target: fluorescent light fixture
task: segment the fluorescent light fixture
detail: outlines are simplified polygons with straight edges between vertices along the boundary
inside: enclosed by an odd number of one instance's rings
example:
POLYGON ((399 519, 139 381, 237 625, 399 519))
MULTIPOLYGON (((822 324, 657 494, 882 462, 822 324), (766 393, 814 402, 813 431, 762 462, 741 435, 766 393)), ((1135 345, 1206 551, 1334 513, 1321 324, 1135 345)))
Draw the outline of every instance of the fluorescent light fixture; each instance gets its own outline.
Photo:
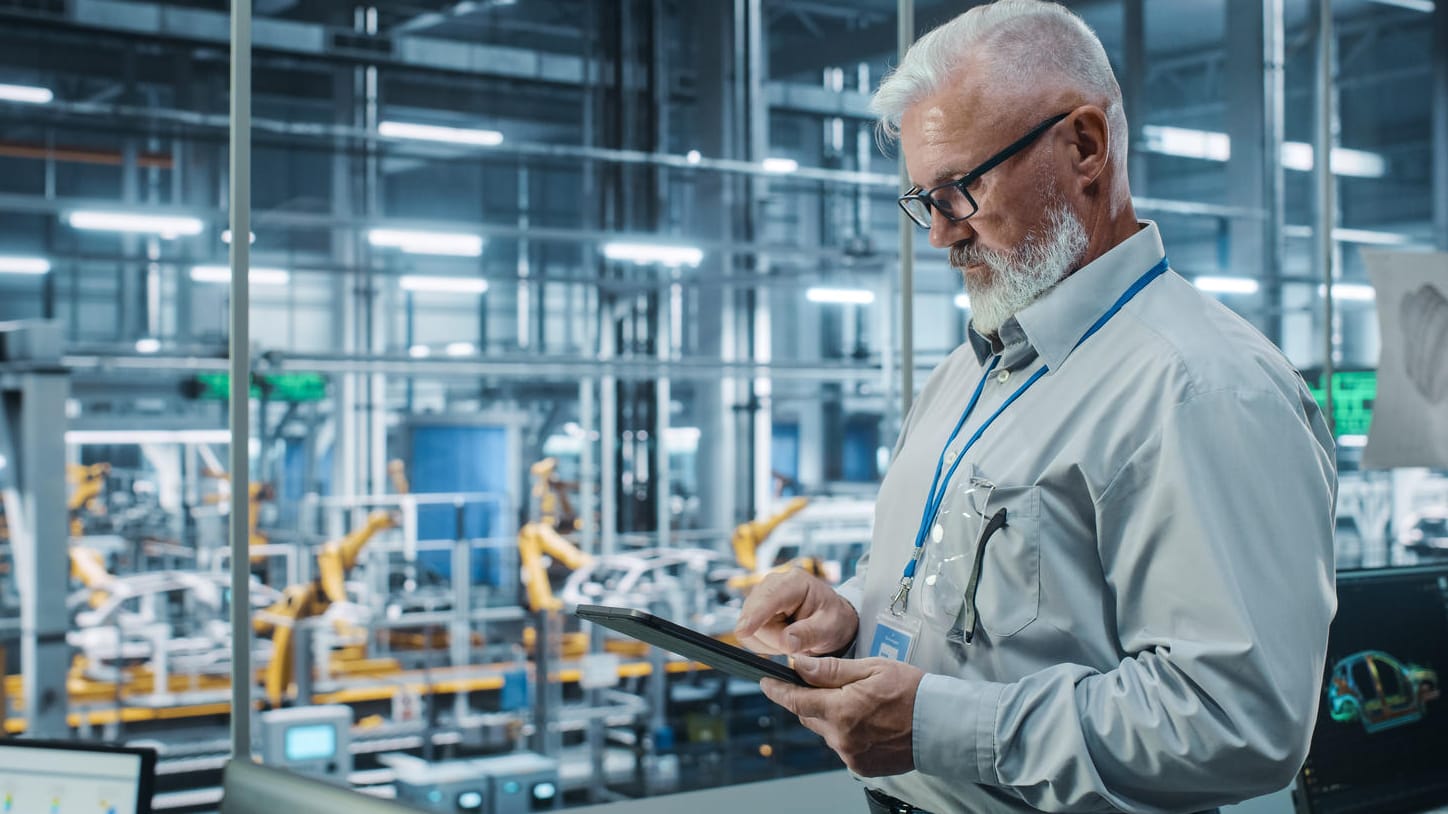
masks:
POLYGON ((12 256, 0 256, 0 273, 34 275, 42 275, 50 272, 51 264, 47 259, 38 257, 12 256))
MULTIPOLYGON (((1387 163, 1385 158, 1379 154, 1366 151, 1339 147, 1333 147, 1332 152, 1332 170, 1334 174, 1342 176, 1370 178, 1383 178, 1387 172, 1387 163)), ((1299 142, 1285 142, 1282 146, 1282 164, 1287 169, 1302 171, 1311 171, 1314 165, 1314 149, 1312 145, 1299 142)))
POLYGON ((1337 438, 1338 445, 1342 447, 1357 448, 1365 447, 1367 443, 1367 435, 1342 435, 1337 438))
POLYGON ((763 160, 761 166, 765 172, 777 174, 787 174, 796 172, 799 168, 798 162, 792 159, 775 157, 771 157, 763 160))
POLYGON ((417 359, 428 358, 431 354, 431 350, 427 345, 419 344, 414 344, 409 348, 408 353, 411 358, 417 359))
POLYGON ((696 451, 702 435, 700 428, 687 426, 667 427, 664 432, 665 447, 671 452, 692 452, 696 451))
POLYGON ((1342 242, 1372 245, 1404 245, 1412 242, 1412 238, 1403 234, 1373 230, 1346 228, 1335 228, 1333 234, 1335 239, 1342 242))
MULTIPOLYGON (((1370 302, 1375 300, 1375 289, 1369 284, 1336 283, 1331 287, 1334 299, 1343 301, 1364 302, 1370 302)), ((1318 285, 1318 296, 1324 296, 1326 285, 1318 285)))
POLYGON ((1259 284, 1256 279, 1238 277, 1202 276, 1195 278, 1194 283, 1200 290, 1212 293, 1237 294, 1249 294, 1256 293, 1259 289, 1259 284))
POLYGON ((67 215, 67 222, 75 229, 150 234, 157 234, 166 239, 199 234, 205 226, 204 222, 195 217, 146 215, 116 212, 80 210, 71 212, 67 215))
POLYGON ((33 104, 45 104, 53 101, 54 95, 50 89, 42 87, 7 84, 0 84, 0 100, 33 104))
MULTIPOLYGON (((290 275, 288 271, 276 268, 250 267, 248 276, 249 282, 254 285, 275 286, 284 286, 289 283, 290 275)), ((190 272, 190 277, 194 282, 211 283, 231 283, 231 270, 229 266, 203 265, 193 267, 190 272)))
MULTIPOLYGON (((226 229, 221 233, 221 238, 224 243, 229 245, 232 241, 232 233, 230 229, 226 229)), ((249 232, 249 244, 254 244, 256 241, 256 234, 253 232, 249 232)))
POLYGON ((689 246, 644 243, 610 242, 602 246, 603 254, 610 260, 640 264, 659 264, 669 266, 682 266, 697 267, 702 261, 704 252, 700 248, 689 246))
POLYGON ((702 154, 697 150, 689 150, 685 157, 686 161, 690 164, 699 164, 702 160, 702 154))
POLYGON ((93 444, 117 444, 179 443, 186 444, 230 444, 230 432, 226 429, 154 430, 120 430, 69 430, 65 432, 65 443, 76 445, 93 444))
POLYGON ((491 147, 501 144, 504 139, 503 134, 493 130, 462 128, 391 121, 383 121, 378 126, 379 135, 388 138, 439 142, 491 147))
POLYGON ((476 346, 470 342, 453 342, 446 345, 445 350, 446 355, 454 357, 468 356, 476 353, 476 346))
POLYGON ((875 296, 874 292, 864 289, 851 289, 820 287, 812 287, 806 290, 806 296, 809 301, 819 303, 846 304, 854 304, 863 305, 873 303, 875 296))
POLYGON ((399 286, 404 290, 418 292, 481 294, 488 290, 490 284, 484 279, 443 276, 405 275, 399 279, 399 286))
POLYGON ((1435 3, 1431 0, 1372 0, 1383 5, 1387 5, 1425 13, 1432 13, 1435 8, 1435 3))
POLYGON ((965 310, 970 308, 970 300, 968 294, 964 293, 960 293, 955 296, 954 301, 955 307, 965 310))
MULTIPOLYGON (((1226 133, 1167 126, 1147 125, 1142 128, 1143 148, 1151 153, 1222 162, 1229 160, 1231 155, 1231 139, 1226 133)), ((1380 154, 1351 148, 1335 147, 1332 152, 1332 170, 1336 175, 1370 178, 1381 178, 1387 174, 1387 160, 1380 154)), ((1284 168, 1299 171, 1310 171, 1313 166, 1313 146, 1300 142, 1284 142, 1281 148, 1281 158, 1284 168)))
POLYGON ((1227 161, 1230 156, 1230 138, 1224 133, 1165 126, 1146 125, 1141 129, 1145 142, 1144 147, 1147 151, 1161 154, 1216 161, 1227 161))
POLYGON ((377 247, 396 248, 406 253, 415 254, 477 257, 482 254, 484 242, 480 236, 468 234, 379 228, 368 231, 369 244, 377 247))
POLYGON ((147 354, 153 354, 159 351, 161 347, 160 340, 153 338, 143 338, 136 341, 135 348, 138 353, 147 354))

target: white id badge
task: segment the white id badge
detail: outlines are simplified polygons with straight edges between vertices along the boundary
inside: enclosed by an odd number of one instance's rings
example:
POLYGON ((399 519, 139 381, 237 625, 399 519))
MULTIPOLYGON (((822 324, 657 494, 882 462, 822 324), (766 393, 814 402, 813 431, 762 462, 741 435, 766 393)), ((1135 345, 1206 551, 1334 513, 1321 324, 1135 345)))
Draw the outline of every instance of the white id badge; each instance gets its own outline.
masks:
POLYGON ((879 657, 908 663, 921 630, 921 619, 901 616, 885 611, 877 617, 875 630, 869 653, 869 657, 879 657))

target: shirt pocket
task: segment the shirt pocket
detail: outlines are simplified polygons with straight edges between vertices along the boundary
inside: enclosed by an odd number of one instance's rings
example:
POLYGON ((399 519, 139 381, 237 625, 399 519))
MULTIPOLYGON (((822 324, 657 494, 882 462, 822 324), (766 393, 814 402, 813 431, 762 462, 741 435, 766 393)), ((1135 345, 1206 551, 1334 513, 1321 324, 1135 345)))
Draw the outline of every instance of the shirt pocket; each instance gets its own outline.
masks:
POLYGON ((978 627, 996 639, 1016 635, 1038 618, 1040 601, 1040 487, 995 484, 973 467, 971 476, 952 486, 937 518, 941 531, 936 553, 926 565, 926 593, 930 595, 929 618, 959 622, 969 591, 971 572, 980 560, 974 596, 978 627), (981 532, 989 518, 1002 508, 1006 510, 1005 524, 984 540, 985 551, 977 558, 981 532))

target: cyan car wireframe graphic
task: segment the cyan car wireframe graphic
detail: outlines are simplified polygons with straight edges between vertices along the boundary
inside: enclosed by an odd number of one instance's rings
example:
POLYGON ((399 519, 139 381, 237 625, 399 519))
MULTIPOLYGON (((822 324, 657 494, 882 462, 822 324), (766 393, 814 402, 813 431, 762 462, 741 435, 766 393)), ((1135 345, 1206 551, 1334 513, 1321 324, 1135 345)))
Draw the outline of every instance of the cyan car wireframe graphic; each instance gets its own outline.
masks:
POLYGON ((1406 664, 1383 651, 1369 650, 1356 653, 1339 660, 1332 670, 1327 688, 1329 711, 1333 720, 1344 724, 1359 720, 1368 734, 1420 721, 1425 714, 1427 702, 1439 698, 1438 674, 1435 670, 1414 664, 1406 664))

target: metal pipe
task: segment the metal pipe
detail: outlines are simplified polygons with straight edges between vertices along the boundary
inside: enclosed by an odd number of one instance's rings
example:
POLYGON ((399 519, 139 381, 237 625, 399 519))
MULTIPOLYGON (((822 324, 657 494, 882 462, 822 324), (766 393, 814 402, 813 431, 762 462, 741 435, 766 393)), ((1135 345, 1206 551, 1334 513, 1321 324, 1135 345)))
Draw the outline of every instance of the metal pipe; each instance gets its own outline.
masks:
POLYGON ((1313 172, 1316 185, 1318 234, 1315 249, 1323 283, 1324 329, 1323 385, 1325 418, 1330 429, 1335 433, 1335 421, 1332 383, 1334 366, 1333 228, 1335 224, 1334 180, 1331 171, 1331 155, 1334 141, 1333 68, 1334 35, 1331 0, 1317 0, 1318 46, 1316 73, 1317 117, 1315 135, 1313 172))
MULTIPOLYGON (((233 758, 242 761, 251 759, 251 630, 249 584, 249 323, 249 240, 239 239, 231 241, 230 360, 231 387, 229 397, 231 436, 230 552, 232 649, 232 698, 231 733, 233 758)), ((230 227, 233 235, 250 235, 250 206, 251 0, 233 0, 231 13, 230 164, 230 227)))
MULTIPOLYGON (((914 238, 913 225, 902 212, 896 217, 900 227, 899 245, 900 267, 900 319, 901 363, 900 367, 901 385, 901 422, 909 414, 913 400, 914 356, 913 333, 914 262, 913 247, 914 238)), ((897 0, 897 45, 898 57, 902 62, 914 39, 914 0, 897 0)), ((902 150, 898 186, 903 194, 911 185, 902 150)))
POLYGON ((1431 100, 1432 110, 1432 190, 1434 231, 1438 251, 1448 251, 1448 2, 1437 2, 1432 17, 1432 33, 1431 64, 1432 86, 1431 100))

